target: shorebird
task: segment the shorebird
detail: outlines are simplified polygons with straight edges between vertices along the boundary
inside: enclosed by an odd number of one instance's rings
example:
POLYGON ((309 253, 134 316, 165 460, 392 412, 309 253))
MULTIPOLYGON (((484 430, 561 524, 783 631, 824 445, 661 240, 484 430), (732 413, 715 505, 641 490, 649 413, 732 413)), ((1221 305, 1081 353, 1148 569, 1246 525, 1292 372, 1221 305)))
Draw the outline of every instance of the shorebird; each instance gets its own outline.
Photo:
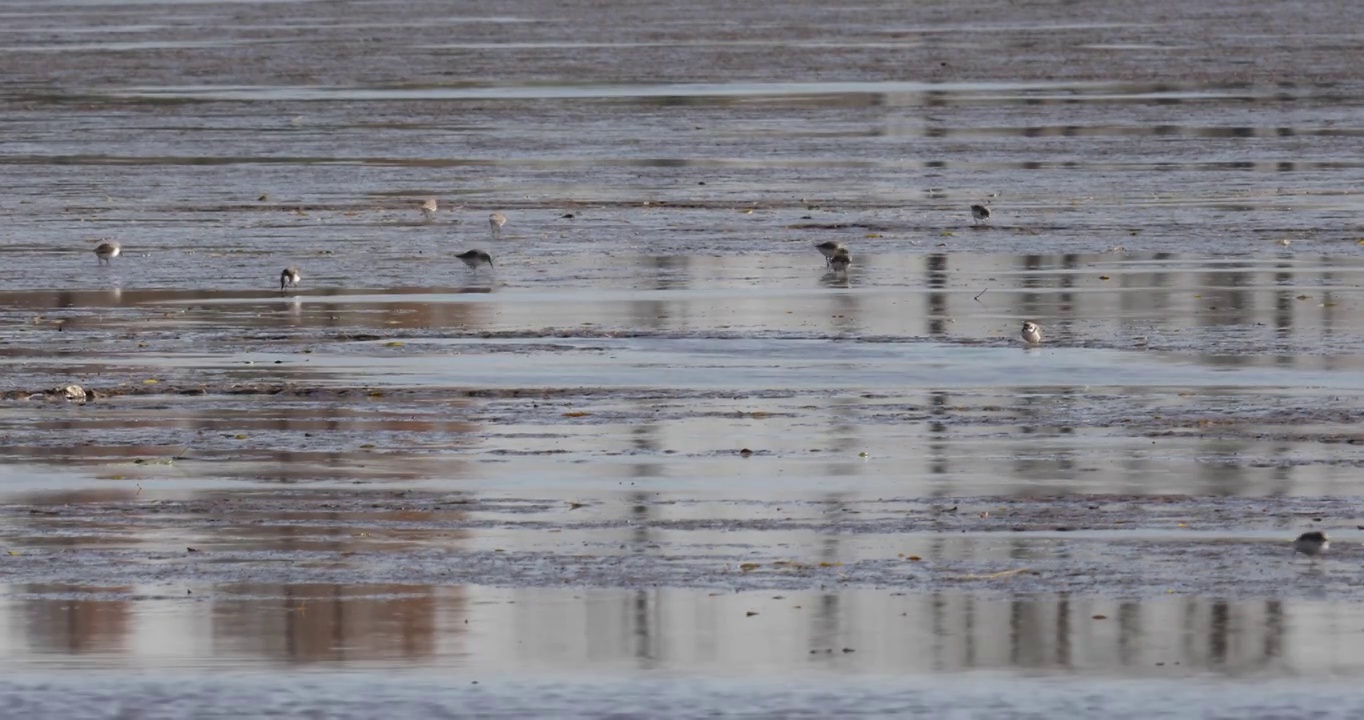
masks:
POLYGON ((832 255, 829 259, 829 264, 835 273, 846 273, 851 263, 851 257, 846 247, 839 247, 832 255))
POLYGON ((286 286, 295 286, 301 281, 301 275, 298 267, 290 266, 281 271, 280 278, 280 293, 285 292, 286 286))
POLYGON ((100 244, 93 250, 100 264, 109 264, 111 258, 121 255, 121 244, 115 241, 107 241, 100 244))
POLYGON ((1325 533, 1318 531, 1310 531, 1301 534, 1294 542, 1294 551, 1314 559, 1324 553, 1329 547, 1329 542, 1325 533))
POLYGON ((428 198, 421 204, 420 208, 424 218, 428 222, 433 220, 439 208, 438 202, 436 198, 428 198))
POLYGON ((831 263, 833 257, 837 254, 839 250, 847 251, 846 246, 835 241, 826 241, 815 246, 826 259, 826 265, 831 263))
POLYGON ((462 260, 470 270, 476 271, 481 264, 486 264, 491 267, 495 267, 491 256, 486 252, 481 250, 473 249, 456 255, 456 257, 462 260))
POLYGON ((991 215, 991 211, 987 206, 980 204, 974 204, 970 207, 973 220, 973 224, 988 222, 991 215))
POLYGON ((506 216, 500 212, 494 212, 489 217, 490 229, 491 237, 495 240, 500 239, 501 228, 506 224, 507 220, 506 216))
POLYGON ((1021 336, 1026 343, 1034 345, 1042 343, 1042 336, 1039 325, 1030 321, 1025 321, 1022 325, 1021 336))

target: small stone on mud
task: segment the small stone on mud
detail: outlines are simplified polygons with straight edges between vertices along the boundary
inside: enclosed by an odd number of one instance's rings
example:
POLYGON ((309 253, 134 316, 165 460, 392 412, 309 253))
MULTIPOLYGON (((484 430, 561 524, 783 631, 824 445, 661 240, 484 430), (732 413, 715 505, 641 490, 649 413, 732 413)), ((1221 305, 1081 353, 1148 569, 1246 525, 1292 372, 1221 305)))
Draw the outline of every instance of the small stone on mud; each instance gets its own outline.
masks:
POLYGON ((754 452, 748 448, 744 448, 739 451, 739 455, 745 458, 750 457, 754 452))
POLYGON ((747 611, 745 616, 749 617, 757 615, 759 613, 756 611, 747 611))

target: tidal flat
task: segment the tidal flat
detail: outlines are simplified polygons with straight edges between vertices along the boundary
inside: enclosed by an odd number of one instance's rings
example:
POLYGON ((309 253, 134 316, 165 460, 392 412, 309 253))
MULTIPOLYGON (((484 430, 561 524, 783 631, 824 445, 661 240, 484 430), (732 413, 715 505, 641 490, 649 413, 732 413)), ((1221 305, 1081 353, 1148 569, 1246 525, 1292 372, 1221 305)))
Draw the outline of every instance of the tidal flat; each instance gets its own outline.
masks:
POLYGON ((1364 666, 1364 497, 1364 170, 1357 35, 1364 9, 1340 0, 1283 10, 1277 3, 934 4, 474 2, 14 2, 0 8, 0 649, 0 697, 34 717, 716 717, 1357 717, 1364 666), (1325 558, 1294 556, 1292 538, 1314 529, 1332 538, 1325 558), (852 267, 831 273, 815 244, 847 244, 852 267), (486 250, 496 264, 469 269, 456 254, 486 250), (108 239, 124 251, 101 266, 92 250, 108 239), (1019 339, 1023 320, 1041 324, 1041 345, 1019 339), (294 265, 301 283, 281 290, 280 270, 294 265))

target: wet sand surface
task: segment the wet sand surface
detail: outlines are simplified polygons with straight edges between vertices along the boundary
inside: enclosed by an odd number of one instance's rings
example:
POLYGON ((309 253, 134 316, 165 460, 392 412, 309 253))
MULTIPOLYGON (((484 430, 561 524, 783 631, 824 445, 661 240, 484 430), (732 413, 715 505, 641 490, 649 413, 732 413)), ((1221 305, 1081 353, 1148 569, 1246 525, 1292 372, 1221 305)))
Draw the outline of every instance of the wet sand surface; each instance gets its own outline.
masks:
POLYGON ((1356 4, 1193 3, 705 4, 288 2, 15 2, 0 6, 0 542, 0 694, 33 717, 358 717, 875 717, 1358 717, 1364 619, 1364 431, 1364 174, 1356 4), (1291 539, 1312 528, 1333 538, 1325 560, 1293 556, 1291 539), (850 246, 852 269, 833 274, 813 245, 830 239, 850 246), (1023 319, 1041 323, 1045 342, 1026 348, 1017 335, 1023 319), (488 250, 496 266, 468 270, 455 253, 488 250), (106 266, 91 251, 108 238, 124 247, 106 266), (302 284, 280 292, 279 271, 298 265, 302 284), (970 204, 989 203, 991 222, 973 226, 970 204), (509 218, 494 238, 489 213, 509 218))

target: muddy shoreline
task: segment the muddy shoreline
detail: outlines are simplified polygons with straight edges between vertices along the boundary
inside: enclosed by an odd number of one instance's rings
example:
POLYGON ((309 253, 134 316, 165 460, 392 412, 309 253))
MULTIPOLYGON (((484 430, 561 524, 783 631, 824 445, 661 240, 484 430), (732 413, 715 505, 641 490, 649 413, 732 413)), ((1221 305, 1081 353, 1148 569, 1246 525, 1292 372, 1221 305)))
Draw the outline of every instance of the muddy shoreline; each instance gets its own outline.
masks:
POLYGON ((1357 598, 1360 577, 1353 567, 1364 525, 1355 498, 1222 498, 1174 496, 944 497, 915 499, 737 501, 634 498, 583 500, 501 498, 358 489, 347 491, 259 491, 198 500, 117 500, 71 503, 59 494, 42 503, 0 506, 13 549, 0 575, 8 583, 64 586, 92 593, 135 585, 205 587, 255 583, 445 586, 472 584, 509 587, 704 588, 739 592, 768 589, 874 588, 907 593, 1065 594, 1115 598, 1157 597, 1173 593, 1239 598, 1357 598), (1294 558, 1289 541, 1298 527, 1326 528, 1337 540, 1338 551, 1324 564, 1294 558), (507 547, 479 549, 470 537, 499 536, 507 547), (831 561, 818 549, 829 541, 848 547, 831 561))
POLYGON ((1 696, 36 717, 224 717, 249 697, 262 715, 861 716, 958 711, 1002 716, 1343 717, 1352 679, 1364 676, 1361 475, 1364 458, 1364 250, 1358 38, 1362 7, 1340 0, 1306 6, 1100 3, 782 4, 443 3, 303 2, 17 3, 5 7, 0 92, 0 636, 1 696), (1328 532, 1333 547, 1317 562, 1292 553, 1291 540, 1306 529, 1328 532), (815 244, 848 244, 852 267, 833 273, 815 244), (467 269, 456 254, 489 251, 497 265, 467 269), (1023 320, 1042 325, 1040 347, 1020 342, 1023 320), (112 239, 124 252, 100 265, 91 250, 112 239), (301 268, 300 285, 278 287, 285 267, 301 268), (992 219, 973 225, 971 205, 984 203, 992 219))

